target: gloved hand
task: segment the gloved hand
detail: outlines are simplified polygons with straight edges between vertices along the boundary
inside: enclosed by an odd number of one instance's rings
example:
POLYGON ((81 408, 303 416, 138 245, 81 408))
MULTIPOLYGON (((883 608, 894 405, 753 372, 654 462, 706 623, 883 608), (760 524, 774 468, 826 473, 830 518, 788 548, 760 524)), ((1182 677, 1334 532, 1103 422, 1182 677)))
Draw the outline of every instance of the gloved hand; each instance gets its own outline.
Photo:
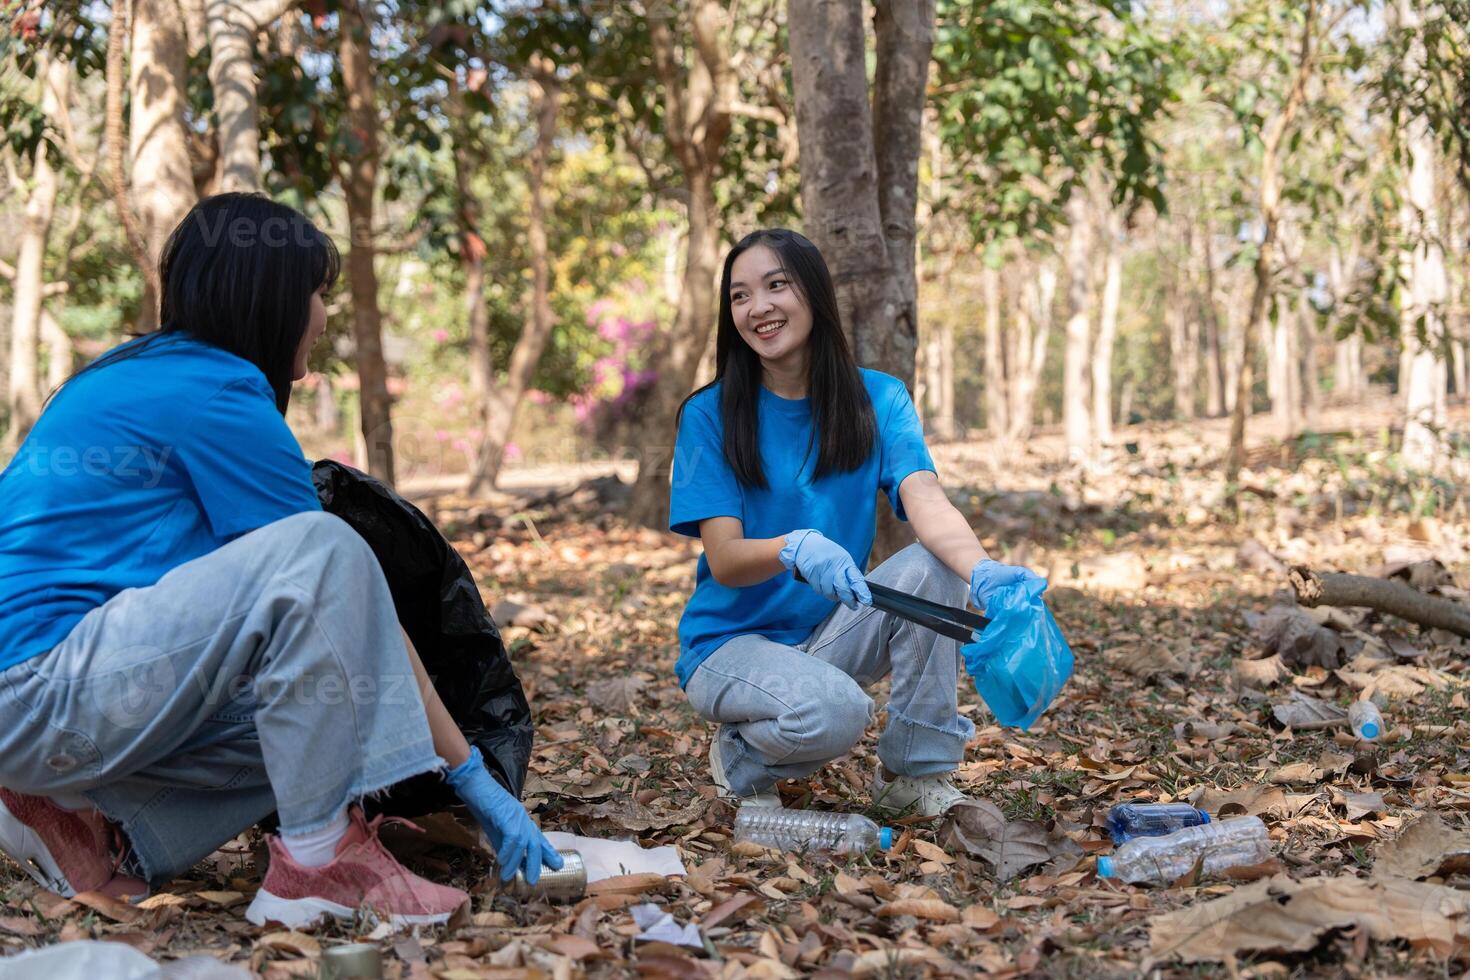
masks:
POLYGON ((778 555, 785 567, 799 572, 812 588, 828 600, 841 602, 850 609, 872 604, 872 597, 862 573, 846 550, 814 529, 802 529, 789 532, 785 538, 786 543, 778 555))
POLYGON ((972 570, 970 578, 970 601, 977 610, 984 611, 990 599, 999 589, 1025 582, 1040 581, 1044 590, 1046 581, 1030 570, 1022 566, 1007 565, 987 558, 978 561, 972 570))
POLYGON ((475 817, 494 847, 502 881, 509 881, 521 869, 528 884, 535 884, 539 879, 543 863, 554 870, 563 868, 563 858, 539 830, 522 804, 486 771, 479 748, 471 746, 469 758, 462 764, 445 772, 445 779, 475 817))

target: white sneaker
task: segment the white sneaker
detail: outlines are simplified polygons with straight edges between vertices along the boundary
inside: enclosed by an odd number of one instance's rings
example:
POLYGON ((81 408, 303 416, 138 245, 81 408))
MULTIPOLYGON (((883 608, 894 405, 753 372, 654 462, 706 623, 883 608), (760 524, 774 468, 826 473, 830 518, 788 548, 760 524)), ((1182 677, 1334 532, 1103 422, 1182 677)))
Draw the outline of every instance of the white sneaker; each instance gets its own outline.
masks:
POLYGON ((726 777, 720 750, 720 743, 717 735, 712 741, 709 758, 712 778, 722 797, 726 799, 735 800, 741 808, 781 808, 783 803, 773 787, 765 792, 757 792, 747 796, 738 796, 733 793, 726 777))
POLYGON ((917 777, 899 776, 890 781, 884 778, 881 762, 877 768, 872 786, 872 802, 882 810, 909 815, 941 816, 958 803, 968 801, 968 797, 955 787, 948 773, 917 777))

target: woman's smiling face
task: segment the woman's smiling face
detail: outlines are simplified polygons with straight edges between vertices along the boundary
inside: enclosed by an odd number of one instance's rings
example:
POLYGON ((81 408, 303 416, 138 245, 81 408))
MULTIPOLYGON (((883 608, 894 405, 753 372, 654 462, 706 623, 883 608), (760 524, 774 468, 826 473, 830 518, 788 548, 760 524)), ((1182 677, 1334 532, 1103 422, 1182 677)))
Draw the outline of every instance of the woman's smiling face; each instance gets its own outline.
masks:
POLYGON ((737 256, 731 268, 729 301, 735 327, 742 338, 765 363, 781 363, 793 355, 802 356, 812 328, 812 317, 809 305, 785 271, 777 254, 766 245, 755 245, 737 256))

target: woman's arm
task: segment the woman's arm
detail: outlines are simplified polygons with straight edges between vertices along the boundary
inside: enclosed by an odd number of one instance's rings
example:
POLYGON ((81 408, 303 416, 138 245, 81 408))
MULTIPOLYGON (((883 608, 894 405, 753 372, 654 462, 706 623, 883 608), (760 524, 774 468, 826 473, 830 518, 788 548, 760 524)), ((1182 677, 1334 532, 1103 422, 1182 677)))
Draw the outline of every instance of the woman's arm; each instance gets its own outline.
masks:
POLYGON ((941 486, 935 473, 924 469, 910 474, 900 484, 899 493, 906 515, 920 543, 965 581, 970 582, 972 568, 988 555, 965 518, 952 504, 941 486))
POLYGON ((446 761, 451 769, 459 766, 469 758, 470 752, 469 744, 443 704, 427 673, 420 657, 405 631, 403 635, 408 655, 428 718, 431 735, 435 752, 446 761))
POLYGON ((699 523, 701 538, 712 575, 722 585, 729 587, 744 587, 758 584, 786 571, 779 557, 785 543, 785 536, 765 539, 748 539, 743 536, 743 522, 738 518, 722 516, 705 519, 699 523))

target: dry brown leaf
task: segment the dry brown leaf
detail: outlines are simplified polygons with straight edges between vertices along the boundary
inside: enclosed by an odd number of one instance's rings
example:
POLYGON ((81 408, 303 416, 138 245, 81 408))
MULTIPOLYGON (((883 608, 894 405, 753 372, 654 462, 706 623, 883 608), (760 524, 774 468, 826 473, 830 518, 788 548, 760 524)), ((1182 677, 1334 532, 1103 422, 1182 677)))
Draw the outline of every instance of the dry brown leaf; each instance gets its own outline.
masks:
POLYGON ((961 921, 965 925, 978 930, 987 930, 999 924, 1001 918, 993 911, 978 905, 968 905, 963 911, 961 921))
POLYGON ((911 916, 932 921, 945 922, 959 922, 961 917, 960 910, 941 899, 900 899, 879 905, 874 913, 880 917, 889 918, 899 916, 911 916))
POLYGON ((647 872, 634 874, 615 876, 588 883, 586 890, 587 895, 614 895, 641 894, 651 891, 662 890, 670 885, 671 880, 658 873, 647 872))
POLYGON ((1397 879, 1368 881, 1346 876, 1313 879, 1299 884, 1284 875, 1242 886, 1227 896, 1155 917, 1150 928, 1150 955, 1154 958, 1177 957, 1187 962, 1227 961, 1244 952, 1301 952, 1314 948, 1327 930, 1359 926, 1372 940, 1405 940, 1414 945, 1429 945, 1437 955, 1446 956, 1470 943, 1470 895, 1442 886, 1397 879))
POLYGON ((0 916, 0 932, 7 932, 26 937, 34 937, 43 934, 45 930, 32 918, 20 916, 0 916))
POLYGON ((625 715, 634 713, 646 682, 639 676, 631 674, 594 682, 587 685, 586 692, 589 702, 600 709, 616 715, 625 715))
POLYGON ((1270 773, 1267 778, 1268 782, 1275 784, 1287 785, 1297 783, 1317 783, 1322 777, 1323 771, 1311 762, 1298 762, 1277 768, 1270 773))
POLYGON ((309 935, 293 930, 273 932, 259 938, 256 942, 256 946, 291 953, 303 958, 314 959, 321 956, 321 947, 318 941, 309 935))
POLYGON ((595 804, 572 811, 569 815, 575 817, 589 817, 595 820, 605 820, 625 830, 640 832, 665 829, 672 826, 692 823, 702 815, 707 805, 706 801, 700 800, 684 808, 668 811, 655 811, 632 798, 595 804))
POLYGON ((1192 805, 1209 813, 1213 816, 1236 814, 1260 815, 1266 813, 1282 816, 1289 814, 1285 793, 1275 786, 1256 784, 1247 784, 1228 791, 1208 787, 1190 794, 1189 801, 1192 805))
POLYGON ((1334 803, 1344 807, 1346 820, 1353 821, 1373 813, 1381 813, 1385 811, 1386 805, 1382 795, 1377 792, 1356 793, 1342 792, 1334 792, 1334 803))
POLYGON ((134 921, 143 913, 136 907, 123 900, 105 895, 95 891, 86 891, 73 896, 70 901, 87 907, 112 920, 125 923, 134 921))
POLYGON ((1376 876, 1388 876, 1412 879, 1470 871, 1470 834, 1447 826, 1437 812, 1430 811, 1405 828, 1398 837, 1378 847, 1373 870, 1376 876))
POLYGON ((1254 660, 1237 659, 1234 664, 1233 671, 1238 686, 1255 688, 1272 686, 1288 674, 1280 656, 1274 655, 1262 659, 1254 660))
POLYGON ((1294 605, 1276 605, 1263 614, 1246 612, 1245 619, 1259 648, 1269 653, 1280 655, 1284 663, 1299 666, 1319 665, 1328 669, 1335 669, 1341 665, 1345 645, 1341 635, 1325 627, 1306 611, 1294 605))
POLYGON ((937 837, 952 850, 962 849, 990 863, 997 878, 1007 880, 1030 867, 1064 856, 1081 855, 1081 849, 1072 841, 1062 836, 1049 834, 1042 825, 1028 821, 1008 821, 997 807, 985 800, 971 800, 951 807, 937 837))
POLYGON ((245 900, 245 896, 237 891, 201 891, 193 893, 195 896, 211 904, 228 907, 241 903, 245 900))
POLYGON ((740 913, 742 917, 750 911, 758 910, 764 903, 754 894, 741 891, 712 909, 699 920, 698 924, 706 930, 716 926, 740 913))
POLYGON ((1273 714, 1277 721, 1286 726, 1296 729, 1312 729, 1334 727, 1347 724, 1347 710, 1327 701, 1305 695, 1299 692, 1293 692, 1286 703, 1275 705, 1272 710, 1273 714))
POLYGON ((850 968, 851 975, 855 977, 882 976, 886 977, 904 974, 913 969, 926 966, 950 974, 961 972, 959 967, 936 950, 902 947, 877 949, 863 953, 854 960, 850 968))
POLYGON ((546 938, 547 948, 576 962, 586 959, 600 956, 602 951, 596 942, 583 936, 568 934, 557 934, 546 938))
POLYGON ((915 839, 912 843, 913 848, 925 859, 939 862, 943 864, 950 864, 954 862, 954 858, 937 845, 926 841, 915 839))

